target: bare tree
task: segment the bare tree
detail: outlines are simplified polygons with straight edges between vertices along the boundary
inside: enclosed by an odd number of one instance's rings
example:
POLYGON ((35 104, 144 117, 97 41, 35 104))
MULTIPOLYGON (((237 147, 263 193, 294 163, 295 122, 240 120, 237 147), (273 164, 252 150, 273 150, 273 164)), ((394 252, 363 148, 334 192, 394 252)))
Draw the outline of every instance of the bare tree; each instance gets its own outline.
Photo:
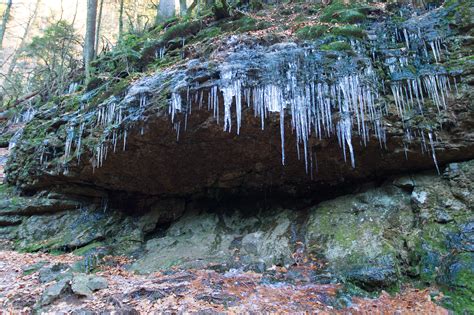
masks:
POLYGON ((90 62, 94 59, 95 53, 95 47, 97 14, 97 0, 87 0, 87 12, 86 27, 86 31, 84 47, 84 53, 83 51, 84 58, 85 70, 87 79, 91 78, 90 77, 90 62))
POLYGON ((10 13, 12 5, 12 0, 8 0, 6 6, 6 8, 4 12, 2 17, 2 21, 0 27, 0 48, 4 47, 3 46, 3 41, 6 31, 7 24, 10 17, 10 13))
POLYGON ((97 26, 95 42, 95 57, 98 53, 99 47, 100 34, 102 18, 103 8, 104 0, 100 0, 99 10, 99 14, 97 20, 97 26))
POLYGON ((187 10, 187 1, 185 0, 181 0, 179 1, 180 5, 180 15, 183 16, 186 14, 187 10))
POLYGON ((42 0, 37 0, 35 6, 34 10, 32 14, 29 18, 25 26, 24 32, 19 45, 18 47, 12 56, 12 59, 8 69, 7 76, 8 77, 10 77, 15 69, 17 65, 17 61, 20 54, 25 45, 27 39, 31 28, 37 16, 40 5, 42 0))
POLYGON ((119 18, 119 40, 122 37, 123 33, 123 23, 124 5, 124 0, 120 0, 119 18))
POLYGON ((158 7, 157 17, 157 21, 158 21, 170 18, 174 16, 175 16, 176 10, 175 4, 175 0, 160 0, 158 7))

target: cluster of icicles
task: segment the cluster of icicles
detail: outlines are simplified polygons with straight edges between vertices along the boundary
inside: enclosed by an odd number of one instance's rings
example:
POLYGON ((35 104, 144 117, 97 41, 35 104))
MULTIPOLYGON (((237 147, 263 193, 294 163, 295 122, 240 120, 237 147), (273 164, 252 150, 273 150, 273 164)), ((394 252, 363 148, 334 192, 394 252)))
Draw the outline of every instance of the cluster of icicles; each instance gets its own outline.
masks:
MULTIPOLYGON (((350 160, 351 166, 355 167, 355 161, 353 139, 357 135, 361 145, 367 145, 371 136, 375 136, 383 149, 386 142, 386 132, 384 128, 383 118, 388 114, 388 105, 379 93, 380 89, 385 94, 391 92, 398 114, 403 121, 408 112, 415 110, 422 115, 426 98, 434 103, 439 110, 446 109, 446 100, 451 89, 450 79, 446 73, 428 73, 417 76, 401 78, 390 82, 390 91, 386 91, 384 82, 378 78, 370 62, 356 71, 342 75, 337 73, 325 73, 324 78, 316 76, 302 79, 299 74, 303 71, 301 63, 285 60, 285 73, 273 81, 255 83, 255 79, 240 71, 233 62, 223 63, 220 68, 220 79, 212 87, 202 87, 198 85, 180 85, 171 94, 169 113, 176 129, 178 139, 181 125, 186 129, 188 115, 192 113, 192 106, 205 107, 212 111, 218 124, 222 122, 224 131, 239 133, 242 126, 242 114, 244 106, 251 107, 255 116, 260 118, 262 131, 269 115, 279 115, 280 125, 282 164, 285 165, 285 121, 289 119, 296 138, 298 158, 304 157, 307 173, 316 163, 316 155, 309 146, 309 139, 313 136, 319 139, 337 136, 345 160, 350 160)), ((127 139, 127 127, 115 128, 128 120, 137 121, 135 116, 132 120, 126 113, 130 102, 120 101, 112 97, 93 111, 95 126, 103 129, 105 135, 96 147, 93 160, 93 167, 101 167, 110 149, 115 152, 118 146, 125 150, 127 139)), ((422 152, 430 152, 437 168, 434 142, 436 138, 432 130, 412 130, 406 126, 405 154, 408 146, 415 136, 421 138, 422 152)), ((85 126, 85 122, 69 125, 68 130, 65 151, 66 160, 72 153, 72 144, 76 146, 75 156, 80 160, 81 148, 81 139, 85 126)), ((125 99, 134 99, 142 111, 150 105, 148 100, 151 89, 144 84, 138 83, 134 88, 134 95, 128 95, 125 99), (142 93, 135 92, 142 87, 142 93)), ((383 60, 391 73, 395 74, 408 65, 407 57, 400 56, 396 57, 391 56, 383 60)), ((436 40, 427 45, 432 48, 433 59, 436 63, 442 58, 441 40, 436 40)), ((410 37, 405 30, 403 36, 397 34, 410 47, 410 37)), ((162 58, 165 52, 164 47, 156 57, 162 58)), ((315 51, 305 50, 304 55, 308 56, 315 51)), ((453 84, 457 87, 455 78, 453 84)))
MULTIPOLYGON (((300 158, 300 145, 302 145, 306 168, 312 163, 313 156, 308 146, 309 137, 314 133, 318 139, 337 135, 345 160, 349 157, 353 167, 355 167, 355 160, 352 139, 355 125, 355 131, 360 137, 364 145, 368 143, 371 129, 383 146, 385 142, 385 134, 381 120, 384 114, 385 108, 376 104, 376 99, 380 96, 371 87, 363 84, 361 78, 366 78, 374 76, 373 69, 369 67, 359 74, 349 75, 336 78, 334 83, 318 82, 299 83, 296 76, 297 71, 297 63, 290 63, 286 76, 286 86, 280 86, 272 83, 251 87, 244 86, 249 80, 244 76, 239 76, 229 67, 225 65, 221 69, 221 85, 212 87, 205 98, 202 90, 188 97, 187 104, 197 103, 200 109, 205 106, 214 113, 218 124, 220 120, 219 104, 223 103, 223 119, 224 131, 231 132, 233 128, 232 113, 235 113, 236 121, 235 130, 239 135, 241 127, 243 105, 252 106, 254 115, 260 118, 262 131, 265 127, 265 120, 273 113, 278 113, 280 120, 280 127, 282 154, 282 164, 285 165, 285 115, 291 116, 291 125, 297 139, 297 153, 300 158), (339 114, 339 118, 336 122, 333 115, 336 110, 339 114), (207 105, 202 101, 207 98, 207 105)), ((169 110, 173 121, 177 112, 186 111, 190 106, 183 107, 181 93, 176 92, 172 94, 169 110)))

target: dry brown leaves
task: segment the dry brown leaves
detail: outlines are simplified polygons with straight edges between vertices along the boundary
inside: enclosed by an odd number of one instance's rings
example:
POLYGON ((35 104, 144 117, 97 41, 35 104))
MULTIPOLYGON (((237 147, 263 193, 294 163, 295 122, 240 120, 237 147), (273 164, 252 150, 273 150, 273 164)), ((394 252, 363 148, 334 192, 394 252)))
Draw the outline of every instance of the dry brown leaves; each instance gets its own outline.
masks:
POLYGON ((368 299, 354 298, 354 306, 349 309, 352 314, 422 314, 445 315, 450 314, 447 310, 436 304, 431 299, 429 289, 420 290, 412 288, 405 288, 402 293, 392 296, 383 291, 379 298, 375 299, 368 299))
MULTIPOLYGON (((79 310, 98 311, 126 311, 134 310, 144 314, 155 312, 221 312, 231 314, 247 312, 308 313, 333 314, 449 314, 430 299, 429 290, 404 289, 401 294, 394 296, 384 293, 377 299, 369 299, 355 298, 353 307, 343 310, 336 310, 325 302, 336 295, 341 286, 336 284, 322 285, 304 281, 299 284, 291 284, 283 281, 288 270, 276 266, 270 271, 276 274, 275 281, 264 281, 264 275, 257 273, 234 270, 224 273, 208 270, 173 271, 146 275, 138 275, 125 270, 125 266, 131 262, 127 257, 110 257, 105 258, 107 263, 96 275, 106 277, 109 288, 97 292, 90 298, 79 298, 75 296, 68 296, 54 303, 49 307, 48 312, 53 313, 63 312, 68 313, 79 310)), ((48 284, 39 284, 38 272, 28 275, 24 275, 23 268, 45 260, 48 264, 63 263, 71 264, 79 258, 72 255, 53 256, 46 254, 24 254, 8 251, 0 251, 0 314, 32 313, 32 307, 48 284)), ((303 275, 315 266, 298 266, 298 271, 303 275)))

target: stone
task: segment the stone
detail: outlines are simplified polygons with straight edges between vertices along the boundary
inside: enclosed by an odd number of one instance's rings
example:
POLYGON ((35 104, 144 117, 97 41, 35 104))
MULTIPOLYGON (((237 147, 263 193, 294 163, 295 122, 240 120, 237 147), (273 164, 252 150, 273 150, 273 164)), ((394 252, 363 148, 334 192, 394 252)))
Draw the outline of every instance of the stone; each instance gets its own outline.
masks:
POLYGON ((93 292, 103 289, 107 288, 108 284, 105 278, 89 275, 80 274, 76 274, 72 281, 71 288, 74 293, 80 296, 84 296, 88 297, 92 296, 93 292))
POLYGON ((394 285, 398 280, 400 276, 396 266, 398 260, 397 256, 403 252, 403 235, 409 235, 413 226, 414 219, 412 211, 409 192, 394 186, 388 186, 369 190, 364 193, 337 198, 333 200, 321 203, 310 211, 306 233, 307 246, 310 254, 327 260, 329 269, 340 276, 372 290, 383 287, 394 285))
POLYGON ((412 178, 407 176, 406 177, 402 177, 398 178, 393 181, 393 185, 408 191, 411 192, 416 185, 412 178))
POLYGON ((0 214, 7 215, 19 215, 23 216, 27 215, 38 214, 52 213, 59 212, 66 210, 74 209, 78 208, 80 204, 74 201, 70 200, 61 200, 42 198, 17 198, 15 197, 0 201, 0 214))
POLYGON ((442 209, 439 209, 434 212, 435 217, 436 218, 434 218, 436 222, 441 224, 445 224, 452 221, 453 219, 447 212, 442 209))
POLYGON ((394 266, 361 266, 361 267, 353 269, 345 273, 346 279, 356 284, 362 288, 368 291, 373 291, 382 288, 389 288, 396 284, 399 280, 399 276, 394 266))
POLYGON ((40 262, 22 267, 23 273, 26 275, 31 274, 38 271, 39 269, 40 271, 42 267, 47 264, 47 261, 40 261, 40 262))
POLYGON ((60 298, 70 291, 70 279, 62 279, 56 283, 46 288, 42 294, 40 301, 40 306, 45 306, 50 304, 56 300, 60 298))
POLYGON ((70 268, 71 267, 67 264, 57 263, 59 264, 55 264, 52 266, 46 266, 40 269, 39 272, 39 279, 41 283, 48 283, 48 282, 60 280, 60 279, 70 275, 71 274, 67 272, 70 268))
POLYGON ((15 215, 11 216, 12 215, 4 216, 0 215, 0 227, 11 226, 21 225, 23 218, 19 216, 15 215))
POLYGON ((422 205, 427 201, 428 193, 425 191, 414 191, 412 194, 412 200, 416 203, 422 205))
POLYGON ((102 277, 93 277, 89 279, 88 286, 93 292, 104 289, 108 288, 108 284, 106 279, 102 277))

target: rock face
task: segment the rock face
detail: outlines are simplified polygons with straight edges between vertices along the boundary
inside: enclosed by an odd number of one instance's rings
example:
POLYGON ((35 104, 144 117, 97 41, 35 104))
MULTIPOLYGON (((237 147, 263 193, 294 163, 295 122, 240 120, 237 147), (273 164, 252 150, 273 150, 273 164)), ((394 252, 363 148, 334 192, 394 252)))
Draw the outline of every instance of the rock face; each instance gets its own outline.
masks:
POLYGON ((137 208, 143 196, 207 196, 215 191, 246 194, 272 193, 299 196, 318 191, 331 197, 332 186, 346 186, 400 172, 426 169, 452 162, 474 158, 472 95, 473 63, 466 60, 472 40, 464 34, 465 21, 456 26, 451 22, 466 5, 461 3, 451 3, 418 16, 407 13, 402 22, 383 16, 366 23, 363 29, 347 27, 339 30, 344 36, 334 36, 308 43, 297 43, 278 38, 270 42, 244 35, 228 37, 213 54, 184 62, 116 89, 100 88, 60 104, 47 103, 28 125, 12 154, 7 169, 9 182, 30 193, 45 189, 97 198, 108 198, 128 208, 137 208), (343 41, 347 49, 331 49, 343 41), (66 112, 71 107, 80 109, 66 112))
POLYGON ((28 213, 20 225, 15 227, 19 247, 34 244, 43 249, 80 248, 75 252, 86 257, 88 264, 101 250, 109 253, 134 255, 137 259, 131 268, 142 274, 175 267, 196 268, 210 267, 222 269, 239 268, 263 271, 275 265, 289 267, 314 261, 319 266, 311 277, 316 282, 347 281, 369 291, 384 288, 393 288, 410 278, 425 284, 435 283, 452 290, 452 306, 460 309, 472 293, 474 226, 473 204, 474 178, 474 161, 450 164, 438 175, 432 171, 385 179, 384 183, 373 183, 358 187, 359 192, 329 200, 304 209, 285 208, 260 204, 253 201, 211 203, 202 201, 166 201, 152 211, 139 216, 109 209, 105 212, 92 206, 86 206, 81 210, 64 210, 59 213, 61 219, 50 220, 51 214, 28 213), (41 238, 31 231, 31 223, 40 221, 43 233, 41 238), (175 217, 169 217, 170 209, 180 209, 175 217))

